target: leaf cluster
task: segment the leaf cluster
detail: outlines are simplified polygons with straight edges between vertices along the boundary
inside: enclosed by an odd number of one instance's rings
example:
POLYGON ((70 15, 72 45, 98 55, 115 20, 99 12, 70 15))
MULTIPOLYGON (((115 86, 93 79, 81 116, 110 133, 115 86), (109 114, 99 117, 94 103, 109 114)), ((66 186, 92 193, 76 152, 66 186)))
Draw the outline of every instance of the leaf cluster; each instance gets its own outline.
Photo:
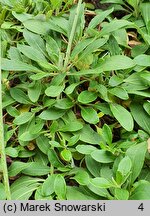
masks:
MULTIPOLYGON (((90 5, 79 0, 78 5, 71 1, 44 1, 16 1, 7 0, 0 3, 1 13, 1 55, 3 110, 5 141, 5 148, 9 167, 8 172, 10 183, 11 195, 13 200, 25 200, 29 199, 44 200, 70 200, 74 199, 81 200, 98 200, 102 199, 113 200, 150 199, 150 158, 149 154, 150 148, 149 138, 150 134, 150 48, 150 17, 149 13, 150 3, 143 1, 125 0, 103 0, 102 3, 110 3, 109 7, 104 10, 90 8, 90 5), (125 11, 125 16, 118 18, 115 11, 125 11), (87 17, 93 17, 90 21, 87 17)), ((3 180, 0 184, 0 199, 7 199, 4 189, 3 180)))

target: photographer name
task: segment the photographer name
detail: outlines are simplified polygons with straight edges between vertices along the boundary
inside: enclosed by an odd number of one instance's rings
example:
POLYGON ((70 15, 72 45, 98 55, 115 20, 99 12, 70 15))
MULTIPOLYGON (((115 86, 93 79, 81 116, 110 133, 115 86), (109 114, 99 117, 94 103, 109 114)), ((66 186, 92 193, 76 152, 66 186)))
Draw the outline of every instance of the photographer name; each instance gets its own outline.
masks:
POLYGON ((93 204, 64 204, 57 202, 53 205, 51 205, 47 203, 41 204, 36 204, 24 203, 20 203, 20 211, 25 212, 46 212, 55 211, 60 212, 58 211, 65 212, 83 212, 81 211, 86 212, 95 211, 100 212, 104 212, 106 211, 106 207, 105 203, 102 204, 98 202, 99 203, 93 204))

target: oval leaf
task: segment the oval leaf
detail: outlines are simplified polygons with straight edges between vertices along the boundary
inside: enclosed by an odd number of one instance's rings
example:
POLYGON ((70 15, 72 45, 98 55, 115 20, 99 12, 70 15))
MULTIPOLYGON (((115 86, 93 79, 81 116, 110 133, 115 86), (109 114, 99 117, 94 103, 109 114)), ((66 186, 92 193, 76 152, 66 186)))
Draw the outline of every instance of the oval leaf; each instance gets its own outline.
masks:
POLYGON ((79 102, 85 104, 89 103, 93 101, 97 98, 97 94, 94 92, 90 92, 86 90, 84 91, 83 91, 79 94, 78 99, 79 102))
POLYGON ((101 65, 99 65, 102 70, 105 71, 118 70, 131 68, 135 66, 135 62, 133 60, 126 56, 120 55, 114 55, 116 56, 107 57, 101 65))
POLYGON ((97 177, 95 178, 90 180, 91 184, 95 186, 95 187, 102 188, 108 188, 114 186, 113 184, 106 179, 101 177, 97 177))
POLYGON ((61 151, 61 157, 66 161, 71 161, 72 157, 72 155, 70 151, 71 150, 65 149, 61 151))
POLYGON ((45 175, 49 174, 50 170, 50 167, 47 166, 41 163, 37 162, 30 162, 30 166, 29 166, 22 171, 23 174, 31 176, 38 176, 45 175))
POLYGON ((126 151, 126 155, 130 158, 132 163, 132 167, 131 172, 132 170, 130 181, 131 185, 139 175, 143 166, 145 158, 145 156, 147 149, 147 142, 143 142, 141 143, 140 143, 136 145, 132 146, 126 151))
POLYGON ((115 118, 116 118, 123 128, 124 128, 128 131, 132 131, 133 129, 134 124, 133 119, 129 111, 128 111, 122 106, 118 104, 113 103, 115 104, 110 104, 110 108, 115 118))
POLYGON ((110 93, 124 100, 127 100, 129 97, 127 92, 124 88, 120 87, 116 87, 114 88, 109 90, 110 93))
POLYGON ((104 163, 110 163, 114 161, 115 159, 115 157, 109 152, 105 150, 96 150, 92 152, 91 155, 93 159, 99 162, 104 163))
POLYGON ((77 151, 82 154, 90 154, 97 149, 96 148, 96 147, 89 145, 78 145, 76 148, 77 151))
POLYGON ((18 61, 14 60, 11 60, 3 58, 2 57, 1 64, 1 69, 5 70, 20 71, 27 71, 31 72, 29 71, 36 72, 42 72, 42 71, 35 67, 30 64, 30 65, 21 61, 17 60, 18 61))
POLYGON ((39 119, 40 118, 44 120, 55 120, 61 117, 65 114, 66 110, 62 110, 55 108, 52 108, 45 110, 39 115, 39 119))
POLYGON ((135 56, 134 62, 135 61, 137 65, 143 66, 150 67, 150 55, 142 54, 140 56, 139 54, 136 58, 135 56))
POLYGON ((96 111, 92 108, 86 107, 81 109, 81 114, 84 120, 89 123, 92 124, 97 124, 99 122, 99 118, 96 111))
POLYGON ((20 125, 21 125, 29 121, 29 119, 30 121, 33 116, 33 113, 29 112, 25 112, 23 113, 22 113, 18 116, 17 116, 13 122, 15 123, 13 124, 20 125))
POLYGON ((79 172, 78 170, 74 177, 71 178, 74 179, 81 185, 88 185, 90 180, 89 176, 87 172, 83 170, 79 170, 79 172))
POLYGON ((130 110, 131 108, 131 112, 133 116, 133 117, 139 126, 143 129, 150 134, 150 116, 148 114, 140 104, 136 103, 131 103, 130 110))
POLYGON ((59 175, 56 176, 54 183, 54 190, 56 194, 58 197, 58 199, 63 199, 63 201, 66 197, 66 184, 65 180, 63 176, 59 174, 59 175))
POLYGON ((45 94, 48 96, 52 97, 56 97, 60 95, 64 88, 64 86, 56 86, 52 85, 50 86, 45 90, 45 94))

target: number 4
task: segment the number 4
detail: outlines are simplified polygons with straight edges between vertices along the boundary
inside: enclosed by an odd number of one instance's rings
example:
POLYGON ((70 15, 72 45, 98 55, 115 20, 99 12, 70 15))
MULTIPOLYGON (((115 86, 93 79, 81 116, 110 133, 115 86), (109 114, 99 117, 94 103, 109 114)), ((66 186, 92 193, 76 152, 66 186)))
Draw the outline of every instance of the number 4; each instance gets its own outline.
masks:
POLYGON ((138 208, 139 210, 143 211, 144 209, 143 203, 141 203, 138 208))

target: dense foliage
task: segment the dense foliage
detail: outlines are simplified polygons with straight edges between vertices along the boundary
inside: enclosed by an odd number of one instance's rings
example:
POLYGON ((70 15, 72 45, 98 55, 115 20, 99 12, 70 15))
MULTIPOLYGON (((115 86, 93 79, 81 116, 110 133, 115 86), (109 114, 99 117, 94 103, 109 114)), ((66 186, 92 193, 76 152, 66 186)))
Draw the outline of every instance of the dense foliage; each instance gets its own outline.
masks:
MULTIPOLYGON (((96 200, 104 199, 113 200, 150 199, 150 75, 150 2, 137 0, 112 0, 90 1, 57 0, 0 0, 0 17, 2 86, 4 133, 4 141, 10 186, 11 199, 18 200, 30 199, 43 200, 72 200, 96 200)), ((4 188, 3 175, 4 164, 1 160, 0 169, 1 173, 0 194, 0 199, 6 199, 7 193, 4 188)))

